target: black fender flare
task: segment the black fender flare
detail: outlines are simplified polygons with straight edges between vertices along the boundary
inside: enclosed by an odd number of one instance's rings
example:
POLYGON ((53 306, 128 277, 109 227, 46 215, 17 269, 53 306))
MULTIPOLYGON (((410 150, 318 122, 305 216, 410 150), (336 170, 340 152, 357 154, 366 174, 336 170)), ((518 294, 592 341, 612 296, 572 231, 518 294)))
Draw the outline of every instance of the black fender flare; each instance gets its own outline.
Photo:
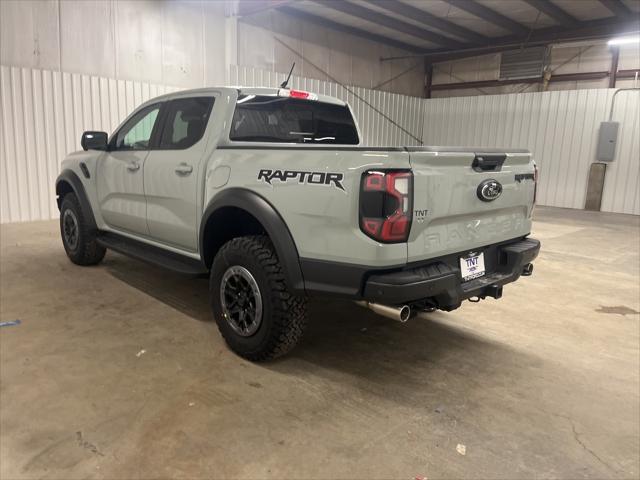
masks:
POLYGON ((279 260, 283 269, 288 286, 297 293, 304 293, 304 280, 300 264, 298 251, 292 236, 284 220, 276 210, 265 198, 250 190, 242 188, 232 187, 224 190, 217 194, 209 203, 205 210, 200 224, 199 237, 199 245, 201 256, 205 250, 204 239, 207 222, 211 215, 221 208, 228 207, 240 208, 255 217, 261 224, 270 238, 275 248, 279 260))
POLYGON ((68 183, 77 197, 87 221, 89 222, 89 227, 97 231, 97 226, 94 215, 83 184, 77 174, 72 169, 64 169, 56 179, 56 193, 58 197, 57 201, 58 207, 60 210, 62 200, 60 193, 60 184, 64 182, 68 183))

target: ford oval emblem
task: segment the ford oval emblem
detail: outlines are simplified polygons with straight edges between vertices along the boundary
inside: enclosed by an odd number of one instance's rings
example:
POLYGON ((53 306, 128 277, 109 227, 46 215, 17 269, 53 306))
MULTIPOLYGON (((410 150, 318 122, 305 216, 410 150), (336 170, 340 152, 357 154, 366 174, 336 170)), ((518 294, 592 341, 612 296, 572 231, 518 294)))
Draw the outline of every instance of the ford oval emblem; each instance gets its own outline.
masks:
POLYGON ((501 184, 497 181, 493 179, 489 179, 484 181, 478 186, 477 191, 477 195, 479 199, 485 202, 489 202, 494 200, 498 198, 501 194, 503 189, 501 184))

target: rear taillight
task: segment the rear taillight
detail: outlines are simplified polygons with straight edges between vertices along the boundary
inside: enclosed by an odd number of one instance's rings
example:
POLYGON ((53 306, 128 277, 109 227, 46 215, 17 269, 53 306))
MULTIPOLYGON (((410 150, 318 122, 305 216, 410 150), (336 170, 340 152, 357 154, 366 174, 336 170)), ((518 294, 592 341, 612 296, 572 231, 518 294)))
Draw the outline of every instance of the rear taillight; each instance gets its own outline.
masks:
POLYGON ((537 166, 534 162, 534 189, 533 204, 535 205, 537 197, 537 193, 538 179, 539 175, 537 166))
POLYGON ((413 174, 406 170, 386 170, 384 171, 369 171, 362 174, 359 206, 360 214, 360 227, 363 233, 377 241, 385 243, 392 243, 407 242, 411 225, 412 213, 413 174))

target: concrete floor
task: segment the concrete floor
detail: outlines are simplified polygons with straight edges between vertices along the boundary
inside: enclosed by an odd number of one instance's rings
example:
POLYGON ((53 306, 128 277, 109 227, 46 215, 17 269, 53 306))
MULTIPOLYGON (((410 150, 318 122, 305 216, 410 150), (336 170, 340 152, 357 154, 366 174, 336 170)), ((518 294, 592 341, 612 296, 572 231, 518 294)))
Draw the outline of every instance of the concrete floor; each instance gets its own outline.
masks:
POLYGON ((22 320, 20 325, 0 328, 0 478, 361 478, 637 478, 639 474, 639 402, 640 218, 537 207, 534 235, 544 243, 533 275, 505 288, 504 299, 468 304, 453 313, 436 312, 402 325, 386 320, 349 303, 313 301, 306 339, 291 355, 273 363, 254 365, 229 353, 210 318, 206 280, 187 279, 109 252, 100 267, 77 268, 65 258, 55 222, 6 225, 1 229, 1 321, 22 320), (457 451, 458 444, 466 446, 466 456, 457 451))

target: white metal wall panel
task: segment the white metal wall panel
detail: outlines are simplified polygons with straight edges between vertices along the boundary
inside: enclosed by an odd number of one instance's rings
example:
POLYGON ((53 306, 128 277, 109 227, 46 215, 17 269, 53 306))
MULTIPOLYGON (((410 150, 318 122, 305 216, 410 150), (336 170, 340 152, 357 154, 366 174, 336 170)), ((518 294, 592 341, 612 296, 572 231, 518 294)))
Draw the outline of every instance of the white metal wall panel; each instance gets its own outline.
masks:
MULTIPOLYGON (((292 76, 289 86, 293 88, 300 89, 316 93, 334 96, 348 102, 352 108, 362 133, 364 145, 372 146, 388 146, 419 145, 422 133, 423 109, 423 99, 414 97, 358 87, 344 87, 336 83, 296 76, 292 76), (401 127, 395 126, 393 122, 401 127), (385 116, 393 121, 389 121, 385 116)), ((276 72, 249 67, 231 65, 230 70, 230 84, 251 87, 278 87, 285 79, 287 75, 276 72)))
MULTIPOLYGON (((583 209, 589 165, 594 161, 599 122, 607 119, 614 90, 602 89, 435 99, 427 100, 357 87, 343 87, 335 83, 294 76, 290 86, 343 99, 351 105, 362 131, 364 144, 374 146, 418 145, 420 136, 426 145, 445 145, 528 148, 533 152, 540 169, 539 204, 583 209), (375 110, 382 112, 410 133, 405 132, 375 110)), ((67 153, 78 149, 81 132, 88 129, 111 131, 138 105, 148 99, 177 89, 161 85, 45 70, 2 66, 0 72, 0 222, 11 222, 54 218, 57 214, 53 188, 61 161, 67 153)), ((603 211, 640 214, 640 138, 637 133, 640 128, 640 92, 618 93, 613 119, 621 122, 616 159, 608 167, 602 206, 603 211)), ((230 84, 250 86, 278 86, 284 79, 284 75, 261 69, 230 66, 230 84)))
POLYGON ((48 219, 57 217, 54 184, 63 158, 70 152, 80 149, 80 136, 84 130, 100 130, 111 132, 139 104, 155 96, 172 91, 176 88, 145 83, 34 69, 0 66, 0 176, 0 223, 48 219))
MULTIPOLYGON (((508 148, 526 148, 532 151, 540 170, 538 201, 541 205, 580 209, 584 208, 589 167, 594 160, 599 124, 608 118, 614 89, 592 89, 533 93, 431 99, 425 102, 425 114, 423 140, 425 145, 451 145, 508 148)), ((619 93, 613 118, 622 122, 615 161, 608 168, 602 207, 603 211, 640 214, 639 198, 640 184, 638 171, 639 157, 638 135, 640 107, 638 92, 619 93)))
MULTIPOLYGON (((603 211, 640 214, 640 91, 636 90, 620 91, 616 96, 612 120, 620 122, 618 141, 616 150, 615 161, 608 165, 605 180, 604 192, 601 209, 603 211)), ((607 114, 611 107, 607 106, 607 114)))
POLYGON ((407 53, 396 48, 338 31, 295 17, 275 9, 266 9, 253 15, 242 17, 238 23, 238 59, 233 63, 267 70, 288 72, 292 64, 296 62, 296 73, 304 77, 338 82, 345 85, 354 85, 369 88, 382 84, 380 88, 384 91, 419 96, 423 93, 424 64, 420 58, 411 58, 389 62, 380 62, 380 57, 401 56, 407 53))
MULTIPOLYGON (((578 44, 569 42, 552 46, 550 50, 550 61, 549 70, 554 74, 560 74, 608 71, 611 64, 611 51, 605 42, 596 42, 590 45, 586 43, 578 44)), ((500 73, 500 53, 496 53, 438 63, 434 65, 433 83, 437 85, 452 83, 488 80, 498 80, 500 73)), ((434 90, 433 95, 438 98, 447 97, 474 96, 485 94, 529 93, 541 91, 543 87, 540 82, 533 84, 515 84, 487 87, 445 90, 434 90)), ((608 77, 595 80, 584 80, 557 82, 552 82, 547 86, 547 90, 564 90, 608 88, 608 77)), ((619 70, 634 70, 640 68, 640 50, 637 44, 620 45, 619 70)), ((617 79, 616 88, 640 86, 634 79, 617 79)))
POLYGON ((201 0, 192 1, 84 0, 0 0, 0 62, 5 65, 61 71, 193 88, 224 83, 228 59, 226 55, 225 10, 226 2, 201 0))
MULTIPOLYGON (((177 88, 141 82, 36 69, 2 66, 0 72, 1 145, 0 152, 1 193, 0 218, 1 223, 54 218, 58 214, 55 202, 54 182, 62 159, 71 151, 78 150, 81 132, 92 129, 111 132, 136 106, 149 99, 177 88)), ((293 87, 342 98, 351 104, 363 132, 364 142, 369 145, 418 145, 422 130, 422 99, 361 88, 346 88, 334 83, 294 76, 291 83, 293 87), (368 104, 383 112, 413 135, 407 134, 387 120, 368 104)), ((249 86, 272 86, 281 84, 285 76, 274 72, 244 67, 231 67, 231 83, 249 86)))

